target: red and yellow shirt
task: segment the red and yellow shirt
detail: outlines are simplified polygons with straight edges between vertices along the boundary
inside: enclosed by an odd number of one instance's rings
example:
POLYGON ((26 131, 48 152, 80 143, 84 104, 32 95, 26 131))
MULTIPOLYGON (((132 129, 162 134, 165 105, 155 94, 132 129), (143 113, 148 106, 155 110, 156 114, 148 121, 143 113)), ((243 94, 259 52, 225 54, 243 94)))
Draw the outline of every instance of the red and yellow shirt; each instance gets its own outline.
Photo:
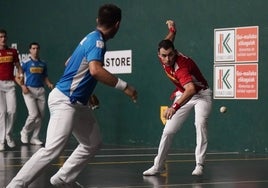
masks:
POLYGON ((0 50, 0 80, 14 80, 14 69, 15 63, 19 62, 19 59, 18 54, 16 49, 8 48, 6 49, 0 50))

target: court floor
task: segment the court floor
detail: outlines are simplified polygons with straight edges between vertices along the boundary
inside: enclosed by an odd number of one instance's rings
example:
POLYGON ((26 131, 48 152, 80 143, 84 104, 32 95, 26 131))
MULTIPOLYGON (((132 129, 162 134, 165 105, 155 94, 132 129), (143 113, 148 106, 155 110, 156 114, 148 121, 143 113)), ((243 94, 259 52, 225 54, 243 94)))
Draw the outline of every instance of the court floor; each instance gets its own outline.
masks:
MULTIPOLYGON (((205 174, 201 177, 193 177, 191 173, 194 167, 194 154, 191 152, 186 152, 175 150, 171 150, 166 164, 167 173, 160 176, 143 177, 142 172, 151 166, 158 148, 149 148, 114 146, 103 146, 96 156, 81 173, 78 178, 78 182, 86 188, 168 188, 172 187, 187 188, 268 188, 268 154, 245 153, 231 152, 209 152, 207 156, 207 162, 205 168, 205 174)), ((17 145, 14 150, 8 149, 4 152, 0 152, 0 188, 4 187, 15 175, 21 167, 40 146, 26 145, 17 145)), ((39 178, 34 181, 29 188, 48 188, 53 187, 49 182, 50 177, 56 172, 75 147, 75 143, 69 143, 66 149, 62 155, 50 165, 39 178)))

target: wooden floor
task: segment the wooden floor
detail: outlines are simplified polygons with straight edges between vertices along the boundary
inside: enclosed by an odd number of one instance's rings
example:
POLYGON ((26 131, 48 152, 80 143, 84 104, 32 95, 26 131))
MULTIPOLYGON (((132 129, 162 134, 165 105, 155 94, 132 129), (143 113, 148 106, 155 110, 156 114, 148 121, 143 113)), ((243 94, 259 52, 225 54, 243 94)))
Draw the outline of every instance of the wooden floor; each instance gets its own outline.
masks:
MULTIPOLYGON (((194 165, 194 154, 175 150, 171 151, 166 164, 167 173, 160 176, 143 177, 142 172, 150 167, 153 163, 153 159, 157 151, 157 148, 144 148, 112 147, 104 146, 78 177, 78 182, 86 188, 151 188, 167 188, 171 187, 188 188, 268 188, 268 154, 244 153, 231 152, 213 153, 208 153, 204 176, 198 178, 191 175, 194 165)), ((23 164, 39 147, 30 145, 19 145, 14 149, 8 149, 4 152, 0 152, 0 188, 4 187, 16 174, 23 164)), ((53 187, 49 182, 50 177, 56 172, 64 161, 71 153, 76 145, 69 143, 65 151, 62 156, 51 164, 50 168, 45 170, 43 174, 28 188, 48 188, 53 187)))

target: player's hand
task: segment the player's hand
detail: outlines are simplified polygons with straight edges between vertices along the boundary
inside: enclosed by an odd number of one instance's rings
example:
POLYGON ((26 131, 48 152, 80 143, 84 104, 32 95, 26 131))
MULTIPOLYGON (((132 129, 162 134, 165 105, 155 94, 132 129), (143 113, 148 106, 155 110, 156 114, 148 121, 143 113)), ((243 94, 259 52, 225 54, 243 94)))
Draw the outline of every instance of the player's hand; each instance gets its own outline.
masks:
POLYGON ((174 32, 176 32, 176 28, 175 23, 173 20, 167 20, 166 23, 168 27, 169 31, 176 33, 174 32))
POLYGON ((124 93, 130 97, 133 101, 135 104, 137 100, 137 92, 135 88, 133 86, 127 85, 127 86, 124 91, 124 93))
POLYGON ((99 108, 99 101, 96 95, 94 95, 94 94, 90 96, 89 102, 89 106, 94 110, 99 108))
POLYGON ((171 108, 167 108, 167 110, 163 113, 165 114, 163 114, 165 119, 171 119, 172 117, 175 113, 176 112, 175 109, 174 109, 170 107, 171 108))
POLYGON ((49 84, 48 87, 51 91, 54 87, 54 85, 53 84, 49 84))
POLYGON ((22 91, 24 94, 30 93, 29 89, 24 85, 21 85, 22 91))
POLYGON ((17 75, 15 76, 15 80, 18 85, 23 85, 24 83, 24 79, 22 75, 21 77, 22 73, 21 75, 17 75))

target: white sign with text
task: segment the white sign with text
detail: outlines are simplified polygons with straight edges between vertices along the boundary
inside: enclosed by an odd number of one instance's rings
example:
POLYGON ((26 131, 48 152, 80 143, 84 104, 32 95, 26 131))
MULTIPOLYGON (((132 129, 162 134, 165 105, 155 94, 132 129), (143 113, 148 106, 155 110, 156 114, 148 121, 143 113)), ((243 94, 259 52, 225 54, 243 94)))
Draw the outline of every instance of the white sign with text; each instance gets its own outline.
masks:
POLYGON ((130 50, 122 50, 120 51, 108 51, 105 53, 104 64, 104 68, 110 72, 114 74, 127 74, 132 73, 132 51, 130 50))

